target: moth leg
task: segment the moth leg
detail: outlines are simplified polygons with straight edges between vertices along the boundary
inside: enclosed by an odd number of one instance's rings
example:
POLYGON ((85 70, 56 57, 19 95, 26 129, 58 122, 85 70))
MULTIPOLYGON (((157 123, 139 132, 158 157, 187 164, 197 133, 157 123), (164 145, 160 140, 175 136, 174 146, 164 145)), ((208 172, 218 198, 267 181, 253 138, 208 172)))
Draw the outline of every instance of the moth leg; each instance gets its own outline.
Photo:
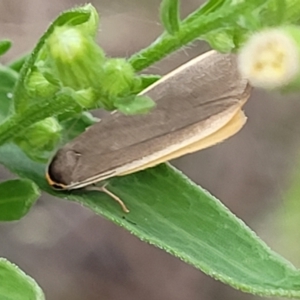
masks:
POLYGON ((125 213, 129 213, 129 209, 127 208, 125 204, 121 199, 106 188, 106 186, 109 184, 107 183, 106 183, 100 187, 98 186, 89 186, 85 188, 86 190, 93 191, 99 191, 104 193, 111 197, 111 198, 117 202, 118 202, 122 209, 125 213))

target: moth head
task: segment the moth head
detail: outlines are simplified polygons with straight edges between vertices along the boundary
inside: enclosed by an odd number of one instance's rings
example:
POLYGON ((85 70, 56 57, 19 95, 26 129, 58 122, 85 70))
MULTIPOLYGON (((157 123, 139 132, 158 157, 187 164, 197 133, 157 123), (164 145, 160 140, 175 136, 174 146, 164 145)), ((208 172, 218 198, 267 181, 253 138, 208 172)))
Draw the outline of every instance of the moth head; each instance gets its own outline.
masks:
POLYGON ((46 174, 46 178, 50 186, 55 189, 60 190, 66 190, 71 185, 72 181, 72 176, 73 172, 76 167, 80 154, 76 153, 75 151, 71 150, 60 149, 53 158, 48 167, 48 169, 46 174))

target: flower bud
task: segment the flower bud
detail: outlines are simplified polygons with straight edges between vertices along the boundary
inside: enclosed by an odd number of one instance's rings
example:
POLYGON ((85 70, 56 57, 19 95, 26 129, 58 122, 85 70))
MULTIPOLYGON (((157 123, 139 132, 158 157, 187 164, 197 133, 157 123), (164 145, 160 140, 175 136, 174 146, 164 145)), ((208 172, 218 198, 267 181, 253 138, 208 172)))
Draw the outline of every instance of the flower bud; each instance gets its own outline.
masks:
POLYGON ((108 97, 114 97, 120 95, 128 94, 135 86, 136 82, 136 78, 134 70, 131 65, 124 59, 109 59, 104 65, 104 71, 100 80, 102 91, 108 95, 108 97))
POLYGON ((20 136, 16 137, 15 142, 31 159, 38 161, 46 162, 49 156, 49 152, 52 151, 57 144, 60 139, 61 133, 62 128, 55 118, 51 117, 34 124, 25 131, 25 133, 20 136))
POLYGON ((254 35, 249 39, 241 50, 238 58, 239 68, 242 76, 248 79, 253 86, 269 89, 287 89, 290 87, 296 87, 300 88, 300 60, 300 28, 295 26, 287 26, 280 28, 273 28, 264 30, 254 35))
POLYGON ((46 42, 50 61, 59 79, 63 86, 70 87, 76 90, 86 89, 86 88, 99 86, 99 76, 101 76, 103 72, 103 65, 105 58, 103 50, 97 45, 93 38, 85 34, 85 32, 76 27, 62 26, 64 27, 56 27, 53 33, 49 37, 46 42))
MULTIPOLYGON (((85 109, 96 109, 95 104, 100 101, 98 101, 99 97, 97 95, 96 91, 92 88, 88 88, 88 89, 77 91, 75 93, 75 98, 78 104, 84 108, 85 109)), ((99 105, 100 107, 100 102, 99 105)))
POLYGON ((45 98, 52 97, 59 89, 60 88, 56 85, 51 84, 44 76, 43 74, 36 69, 36 70, 33 71, 26 77, 25 84, 26 89, 31 97, 35 98, 42 97, 40 98, 45 98))

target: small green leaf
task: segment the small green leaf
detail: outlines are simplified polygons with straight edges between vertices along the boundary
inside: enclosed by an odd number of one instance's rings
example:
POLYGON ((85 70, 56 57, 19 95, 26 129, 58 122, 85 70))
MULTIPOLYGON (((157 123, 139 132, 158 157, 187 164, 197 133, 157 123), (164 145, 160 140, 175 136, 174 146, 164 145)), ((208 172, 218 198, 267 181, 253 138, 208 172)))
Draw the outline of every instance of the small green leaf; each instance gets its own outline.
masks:
POLYGON ((83 8, 87 11, 89 11, 89 18, 87 21, 83 22, 78 26, 80 26, 82 31, 86 33, 85 34, 90 36, 92 37, 96 37, 97 34, 99 29, 99 15, 95 7, 91 4, 86 4, 83 8))
MULTIPOLYGON (((300 19, 300 4, 298 0, 285 0, 285 5, 284 18, 283 22, 290 24, 294 23, 299 25, 300 19)), ((269 6, 265 13, 267 15, 271 12, 269 12, 269 6)), ((273 2, 276 1, 277 3, 281 0, 273 0, 273 2)), ((272 1, 267 1, 271 4, 272 1)), ((266 16, 261 16, 264 17, 266 16)))
POLYGON ((271 19, 270 17, 269 26, 278 26, 282 24, 286 16, 287 8, 287 1, 285 0, 275 0, 271 1, 268 1, 268 10, 270 14, 273 13, 273 18, 271 19))
POLYGON ((10 49, 12 44, 10 40, 1 40, 0 43, 0 56, 4 54, 10 49))
POLYGON ((90 126, 100 120, 96 118, 91 115, 91 114, 87 112, 83 112, 83 113, 76 115, 78 116, 74 116, 71 118, 65 118, 67 119, 60 121, 61 126, 65 129, 63 131, 62 142, 66 142, 72 139, 73 139, 81 133, 89 126, 90 126))
POLYGON ((54 21, 53 26, 66 26, 64 25, 75 26, 80 25, 88 21, 91 15, 91 13, 89 9, 89 4, 86 5, 82 7, 79 7, 75 8, 68 11, 62 12, 60 16, 54 21))
POLYGON ((41 289, 38 285, 32 278, 27 275, 14 264, 3 258, 0 258, 0 299, 3 300, 44 300, 45 298, 43 293, 41 289))
POLYGON ((152 75, 142 74, 144 75, 140 75, 141 82, 140 91, 142 91, 157 81, 162 77, 158 75, 152 75))
POLYGON ((142 114, 148 113, 156 104, 155 103, 150 97, 146 96, 132 96, 130 97, 117 99, 114 103, 115 107, 121 112, 127 115, 142 114))
POLYGON ((21 69, 26 61, 28 59, 29 55, 26 55, 22 56, 17 59, 16 59, 8 64, 8 67, 15 71, 19 73, 21 69))
POLYGON ((11 112, 12 114, 13 106, 13 89, 16 82, 18 78, 18 73, 17 73, 13 70, 4 66, 0 65, 0 124, 8 117, 11 112))
POLYGON ((234 29, 232 28, 227 29, 222 28, 221 30, 216 30, 209 33, 207 35, 203 36, 203 40, 207 41, 213 49, 214 49, 220 52, 227 53, 232 51, 236 46, 234 42, 234 29))
MULTIPOLYGON (((201 13, 201 15, 206 15, 215 11, 218 9, 220 9, 225 2, 227 2, 227 0, 208 0, 202 5, 200 9, 201 13)), ((200 12, 199 13, 200 15, 200 12)))
POLYGON ((180 26, 179 9, 179 0, 162 0, 160 8, 160 18, 163 25, 165 29, 168 33, 172 35, 179 31, 180 26))
POLYGON ((38 198, 40 196, 40 192, 37 186, 31 180, 23 179, 16 179, 0 183, 0 221, 9 221, 18 220, 22 218, 29 210, 38 198))

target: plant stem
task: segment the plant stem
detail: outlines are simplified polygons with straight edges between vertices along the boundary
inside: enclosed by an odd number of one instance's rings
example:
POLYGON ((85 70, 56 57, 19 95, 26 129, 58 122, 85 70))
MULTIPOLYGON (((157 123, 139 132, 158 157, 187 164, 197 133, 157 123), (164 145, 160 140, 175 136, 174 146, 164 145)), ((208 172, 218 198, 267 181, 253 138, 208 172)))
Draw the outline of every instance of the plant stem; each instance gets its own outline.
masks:
MULTIPOLYGON (((265 23, 267 24, 274 16, 273 12, 268 11, 268 6, 269 2, 265 0, 247 1, 243 1, 239 4, 231 5, 222 0, 220 0, 212 5, 204 5, 194 12, 181 22, 179 30, 172 35, 165 32, 159 37, 148 47, 131 56, 129 60, 136 72, 140 71, 150 66, 173 52, 197 39, 203 38, 207 34, 219 29, 220 23, 224 28, 226 23, 229 26, 239 26, 236 22, 237 16, 242 15, 240 16, 246 15, 246 12, 251 13, 260 7, 263 11, 262 15, 265 23)), ((292 12, 290 10, 300 11, 300 6, 298 0, 287 0, 286 4, 287 10, 286 15, 290 16, 292 12)), ((292 22, 299 19, 299 13, 296 17, 294 13, 288 21, 292 22)))
POLYGON ((210 22, 205 22, 207 17, 203 17, 201 21, 188 23, 183 22, 180 27, 179 31, 172 35, 164 33, 159 37, 149 46, 130 57, 129 61, 135 70, 137 72, 142 70, 146 68, 165 57, 171 53, 177 50, 183 46, 188 44, 200 36, 211 31, 216 28, 214 23, 218 17, 215 18, 210 20, 210 22))
MULTIPOLYGON (((200 8, 191 14, 184 20, 181 22, 179 31, 171 35, 165 32, 152 43, 151 45, 130 57, 129 61, 133 67, 137 72, 146 68, 187 44, 204 35, 216 29, 216 24, 220 24, 220 19, 223 23, 230 22, 244 6, 240 5, 236 5, 233 9, 224 9, 223 13, 220 12, 221 8, 215 12, 210 13, 205 10, 205 6, 200 8)), ((222 5, 222 1, 218 4, 222 5)))
POLYGON ((78 108, 78 104, 72 97, 65 95, 60 95, 60 97, 55 97, 48 102, 42 100, 38 103, 29 107, 20 114, 13 114, 0 125, 0 145, 11 140, 15 137, 21 134, 30 126, 49 117, 50 117, 63 113, 61 112, 73 111, 78 108))

